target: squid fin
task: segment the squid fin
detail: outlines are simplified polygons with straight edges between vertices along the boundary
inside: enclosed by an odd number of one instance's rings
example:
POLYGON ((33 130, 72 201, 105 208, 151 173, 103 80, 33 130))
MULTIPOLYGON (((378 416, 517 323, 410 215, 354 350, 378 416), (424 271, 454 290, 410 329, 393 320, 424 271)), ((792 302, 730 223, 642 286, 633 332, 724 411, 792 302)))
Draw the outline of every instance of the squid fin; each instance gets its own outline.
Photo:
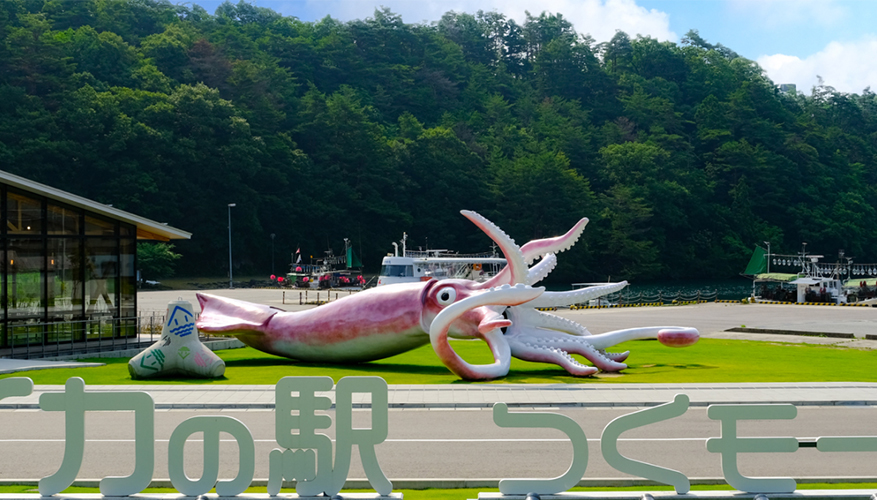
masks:
POLYGON ((198 293, 196 294, 202 310, 195 326, 200 330, 208 333, 230 335, 262 333, 270 319, 281 310, 269 306, 242 301, 214 295, 198 293))

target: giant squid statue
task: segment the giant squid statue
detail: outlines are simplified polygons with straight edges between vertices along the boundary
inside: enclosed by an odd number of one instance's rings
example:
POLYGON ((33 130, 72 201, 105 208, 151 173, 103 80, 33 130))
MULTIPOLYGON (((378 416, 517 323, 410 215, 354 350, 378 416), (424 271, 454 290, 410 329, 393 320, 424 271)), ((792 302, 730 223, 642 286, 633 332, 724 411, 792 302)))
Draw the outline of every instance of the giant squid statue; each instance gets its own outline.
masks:
POLYGON ((546 292, 544 287, 532 286, 547 276, 556 266, 556 254, 570 248, 580 237, 588 221, 585 217, 563 236, 531 241, 520 247, 498 227, 474 211, 461 211, 463 215, 478 226, 499 246, 507 261, 506 268, 484 283, 459 279, 448 279, 390 285, 369 289, 313 309, 299 312, 286 312, 273 307, 206 294, 197 294, 202 310, 196 328, 212 334, 234 335, 244 343, 265 352, 307 362, 337 363, 364 362, 389 357, 430 343, 440 359, 454 373, 465 380, 484 380, 507 376, 512 356, 523 360, 558 364, 574 376, 589 376, 600 370, 616 372, 628 367, 623 362, 630 352, 612 353, 605 350, 624 341, 656 337, 662 344, 673 347, 688 346, 698 341, 697 329, 672 326, 623 329, 593 336, 583 325, 537 309, 572 305, 620 290, 628 283, 622 282, 563 292, 546 292), (448 338, 480 339, 486 342, 494 359, 492 364, 474 365, 462 359, 452 348, 448 338), (588 366, 573 358, 572 354, 580 355, 594 365, 588 366))

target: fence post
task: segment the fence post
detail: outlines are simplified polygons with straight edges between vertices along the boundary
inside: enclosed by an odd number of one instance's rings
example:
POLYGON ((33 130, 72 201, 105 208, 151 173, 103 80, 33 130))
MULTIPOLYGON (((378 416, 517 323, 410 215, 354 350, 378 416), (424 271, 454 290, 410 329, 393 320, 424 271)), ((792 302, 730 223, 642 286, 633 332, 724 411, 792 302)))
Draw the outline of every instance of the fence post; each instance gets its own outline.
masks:
POLYGON ((282 294, 282 304, 285 304, 285 291, 283 291, 282 294))

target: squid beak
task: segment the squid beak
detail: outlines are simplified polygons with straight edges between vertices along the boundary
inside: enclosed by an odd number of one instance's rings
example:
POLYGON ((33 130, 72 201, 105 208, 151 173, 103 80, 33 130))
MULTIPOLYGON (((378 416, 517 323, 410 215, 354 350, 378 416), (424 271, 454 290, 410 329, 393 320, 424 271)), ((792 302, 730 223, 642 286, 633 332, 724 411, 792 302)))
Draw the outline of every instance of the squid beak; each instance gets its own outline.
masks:
POLYGON ((531 287, 523 285, 517 285, 513 287, 507 285, 489 290, 486 294, 496 294, 494 304, 478 306, 469 312, 475 314, 478 322, 478 332, 483 335, 493 330, 506 328, 512 325, 512 321, 503 314, 508 306, 514 306, 533 300, 544 292, 544 287, 531 287))
POLYGON ((492 310, 488 309, 492 315, 482 319, 478 326, 478 333, 485 334, 491 330, 505 328, 511 326, 513 322, 492 310))
POLYGON ((509 326, 513 323, 504 316, 501 312, 505 310, 505 306, 488 306, 477 307, 465 313, 468 323, 474 326, 477 325, 477 332, 482 335, 486 334, 492 330, 499 328, 504 328, 509 326))

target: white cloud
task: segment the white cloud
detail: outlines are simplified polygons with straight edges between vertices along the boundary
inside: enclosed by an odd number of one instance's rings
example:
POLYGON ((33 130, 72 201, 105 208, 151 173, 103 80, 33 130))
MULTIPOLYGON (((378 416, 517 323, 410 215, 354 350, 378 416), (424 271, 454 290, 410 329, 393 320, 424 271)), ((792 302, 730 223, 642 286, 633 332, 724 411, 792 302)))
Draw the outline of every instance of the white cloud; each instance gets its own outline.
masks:
POLYGON ((798 91, 809 94, 813 86, 817 84, 817 75, 822 77, 825 84, 833 87, 842 92, 853 93, 860 93, 868 86, 877 88, 877 37, 870 36, 855 42, 831 42, 821 51, 803 59, 782 54, 760 56, 757 61, 775 83, 796 83, 798 91))
POLYGON ((848 9, 837 0, 727 0, 727 5, 732 13, 743 16, 748 20, 766 27, 778 27, 812 22, 824 26, 834 26, 845 20, 849 13, 848 9))
POLYGON ((383 5, 400 15, 406 23, 437 22, 445 12, 452 11, 474 14, 479 10, 499 12, 523 24, 526 10, 536 17, 544 11, 561 14, 573 24, 579 34, 589 34, 599 42, 611 39, 617 29, 627 32, 632 38, 639 34, 662 40, 676 41, 679 37, 669 27, 669 14, 654 9, 650 10, 637 5, 635 0, 544 0, 537 2, 530 0, 419 0, 376 0, 372 2, 360 0, 308 0, 309 9, 323 10, 340 20, 362 19, 373 16, 375 5, 383 5))
POLYGON ((575 27, 576 31, 582 34, 589 34, 599 42, 610 40, 617 30, 621 30, 633 37, 639 34, 647 35, 660 40, 678 40, 677 36, 669 27, 669 15, 654 9, 649 10, 637 5, 634 0, 544 0, 540 2, 529 0, 478 0, 491 6, 483 10, 497 10, 522 23, 525 17, 524 11, 529 10, 532 15, 537 16, 543 11, 554 13, 562 13, 575 27))

